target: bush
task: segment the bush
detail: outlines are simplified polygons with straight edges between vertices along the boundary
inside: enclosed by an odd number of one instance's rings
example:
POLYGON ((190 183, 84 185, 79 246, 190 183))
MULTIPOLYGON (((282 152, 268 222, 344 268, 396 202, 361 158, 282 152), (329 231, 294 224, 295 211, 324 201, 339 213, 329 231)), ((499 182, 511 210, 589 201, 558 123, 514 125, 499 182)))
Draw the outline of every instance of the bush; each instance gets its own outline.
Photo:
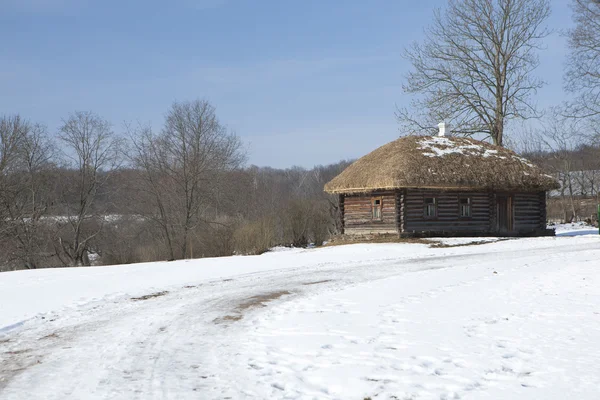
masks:
POLYGON ((236 254, 254 255, 258 255, 267 251, 275 245, 275 226, 274 221, 270 218, 264 218, 257 221, 244 222, 238 226, 233 233, 233 245, 236 254))
POLYGON ((187 255, 192 258, 229 256, 234 254, 233 233, 233 228, 228 225, 220 225, 214 224, 212 225, 207 225, 197 229, 192 239, 192 246, 189 250, 190 254, 187 255))
POLYGON ((305 199, 300 200, 291 200, 284 212, 283 218, 284 234, 284 242, 290 244, 295 247, 305 247, 311 243, 319 247, 329 236, 329 229, 332 223, 328 210, 328 205, 325 201, 305 199))
POLYGON ((107 223, 95 242, 100 257, 99 261, 101 265, 110 265, 125 264, 166 260, 168 256, 165 248, 161 241, 161 237, 160 232, 156 232, 153 226, 148 222, 135 217, 123 216, 118 221, 107 223))

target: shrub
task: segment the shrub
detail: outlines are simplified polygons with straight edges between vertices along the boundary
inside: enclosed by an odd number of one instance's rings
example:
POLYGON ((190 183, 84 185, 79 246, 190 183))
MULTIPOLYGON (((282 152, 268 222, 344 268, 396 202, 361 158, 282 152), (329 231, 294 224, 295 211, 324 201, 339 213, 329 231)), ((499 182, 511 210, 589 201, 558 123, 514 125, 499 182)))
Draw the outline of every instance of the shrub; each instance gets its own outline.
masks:
POLYGON ((265 252, 275 245, 275 225, 272 218, 262 218, 261 220, 245 222, 239 225, 233 233, 233 245, 236 254, 257 255, 265 252))

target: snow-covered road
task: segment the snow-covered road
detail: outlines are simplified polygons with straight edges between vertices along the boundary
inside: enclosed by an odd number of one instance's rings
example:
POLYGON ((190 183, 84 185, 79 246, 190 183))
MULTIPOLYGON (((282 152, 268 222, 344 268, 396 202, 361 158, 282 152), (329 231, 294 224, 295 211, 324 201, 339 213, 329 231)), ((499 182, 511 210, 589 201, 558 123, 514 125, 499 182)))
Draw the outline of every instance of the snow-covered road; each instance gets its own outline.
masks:
POLYGON ((0 275, 0 399, 317 399, 431 399, 452 398, 597 399, 600 392, 600 246, 599 236, 584 236, 511 240, 474 246, 434 248, 418 244, 375 244, 275 252, 259 256, 98 268, 15 272, 0 275))

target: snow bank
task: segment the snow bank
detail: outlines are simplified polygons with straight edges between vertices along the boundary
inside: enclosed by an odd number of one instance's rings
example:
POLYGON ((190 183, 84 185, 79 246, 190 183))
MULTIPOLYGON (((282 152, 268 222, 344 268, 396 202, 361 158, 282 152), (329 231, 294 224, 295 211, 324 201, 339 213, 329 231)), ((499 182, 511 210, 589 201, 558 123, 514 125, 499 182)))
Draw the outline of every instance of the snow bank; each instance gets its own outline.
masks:
POLYGON ((0 273, 0 330, 42 313, 60 310, 65 307, 77 307, 90 302, 113 299, 125 296, 135 296, 142 295, 155 291, 177 289, 184 285, 191 285, 203 282, 271 270, 299 268, 331 263, 337 263, 341 259, 357 261, 374 260, 412 256, 426 256, 428 252, 427 246, 402 244, 396 245, 360 245, 344 246, 316 249, 292 249, 284 248, 258 256, 239 256, 163 262, 146 263, 101 267, 46 269, 8 272, 0 273))
POLYGON ((598 228, 589 225, 583 222, 574 222, 576 223, 564 224, 557 224, 549 227, 556 229, 556 236, 584 236, 588 235, 593 236, 598 236, 599 232, 598 228))
POLYGON ((507 238, 491 237, 451 237, 449 238, 428 238, 427 240, 441 245, 448 246, 455 246, 474 245, 478 244, 491 243, 503 240, 507 240, 507 238))
MULTIPOLYGON (((308 268, 318 265, 336 265, 340 268, 344 268, 343 260, 358 263, 440 256, 478 251, 470 247, 441 249, 430 249, 427 245, 415 244, 358 244, 314 249, 295 249, 283 248, 257 256, 239 256, 165 262, 145 263, 104 267, 46 269, 0 273, 0 329, 46 312, 60 310, 66 307, 77 307, 90 302, 107 300, 127 296, 143 295, 153 291, 177 289, 182 286, 259 272, 283 269, 308 268)), ((598 232, 576 224, 572 226, 557 226, 557 233, 564 236, 579 235, 592 235, 598 232)), ((444 238, 432 240, 445 244, 455 245, 488 240, 494 242, 497 238, 444 238)), ((524 249, 547 241, 551 242, 554 238, 519 239, 518 247, 524 249)), ((506 244, 500 242, 489 248, 490 252, 502 250, 506 244)))
MULTIPOLYGON (((600 347, 600 267, 600 235, 587 235, 515 239, 474 246, 434 248, 424 244, 360 244, 306 250, 291 249, 258 255, 106 267, 10 272, 0 274, 0 383, 0 399, 29 400, 131 398, 224 399, 430 399, 490 398, 495 399, 598 399, 600 368, 597 357, 600 347), (138 302, 128 299, 166 290, 170 292, 138 302)), ((465 243, 466 238, 439 239, 443 243, 465 243)), ((578 232, 580 227, 560 227, 562 233, 578 232)))
MULTIPOLYGON (((363 284, 340 291, 319 294, 294 302, 286 302, 246 324, 249 334, 239 352, 242 356, 234 361, 242 365, 252 365, 245 385, 257 398, 382 399, 597 399, 600 386, 600 367, 596 356, 600 351, 600 293, 597 288, 600 283, 600 245, 585 251, 562 256, 556 252, 530 257, 523 251, 521 260, 485 258, 464 262, 449 269, 429 270, 363 284)), ((508 245, 520 248, 514 241, 508 245)))

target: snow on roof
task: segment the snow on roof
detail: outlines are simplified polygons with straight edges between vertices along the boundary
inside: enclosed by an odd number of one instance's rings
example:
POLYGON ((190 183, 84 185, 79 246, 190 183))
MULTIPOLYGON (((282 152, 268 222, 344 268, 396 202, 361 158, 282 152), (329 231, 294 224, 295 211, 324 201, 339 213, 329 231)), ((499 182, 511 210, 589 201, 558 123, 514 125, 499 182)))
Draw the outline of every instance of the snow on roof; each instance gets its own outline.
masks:
POLYGON ((420 149, 424 149, 423 155, 430 157, 440 157, 449 154, 462 154, 475 155, 474 152, 476 152, 476 155, 481 155, 482 147, 476 144, 458 144, 445 137, 433 137, 429 138, 425 138, 419 143, 421 144, 420 149))
MULTIPOLYGON (((474 143, 463 143, 452 140, 446 137, 431 137, 429 138, 423 138, 420 142, 419 148, 425 150, 422 154, 427 157, 442 157, 451 154, 460 154, 468 156, 474 156, 487 158, 492 157, 500 159, 507 159, 507 156, 499 154, 499 150, 487 149, 481 145, 474 143)), ((527 160, 521 157, 515 155, 511 155, 512 158, 530 167, 534 166, 527 160)))

